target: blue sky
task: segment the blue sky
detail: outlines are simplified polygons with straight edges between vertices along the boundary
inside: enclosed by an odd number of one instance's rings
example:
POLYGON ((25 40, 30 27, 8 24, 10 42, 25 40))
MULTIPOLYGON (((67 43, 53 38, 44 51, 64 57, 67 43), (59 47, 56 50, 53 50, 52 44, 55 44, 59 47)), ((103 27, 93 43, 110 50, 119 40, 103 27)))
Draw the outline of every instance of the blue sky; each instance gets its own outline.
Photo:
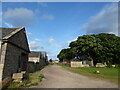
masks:
POLYGON ((64 48, 68 48, 69 43, 74 40, 79 36, 87 34, 98 33, 113 33, 117 35, 118 35, 117 28, 117 19, 118 21, 117 14, 117 3, 103 2, 74 2, 76 3, 70 2, 48 2, 50 3, 44 2, 28 2, 24 3, 20 2, 13 2, 7 3, 9 2, 3 2, 2 5, 2 27, 24 27, 26 28, 30 49, 35 51, 47 51, 49 58, 56 59, 57 59, 57 55, 60 51, 60 50, 64 48))

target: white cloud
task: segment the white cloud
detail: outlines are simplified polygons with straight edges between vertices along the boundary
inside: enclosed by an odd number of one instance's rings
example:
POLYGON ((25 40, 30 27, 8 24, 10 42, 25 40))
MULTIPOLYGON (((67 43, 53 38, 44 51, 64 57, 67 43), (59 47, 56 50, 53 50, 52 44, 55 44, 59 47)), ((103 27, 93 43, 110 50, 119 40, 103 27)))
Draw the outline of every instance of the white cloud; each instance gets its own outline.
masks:
POLYGON ((26 31, 27 36, 31 36, 33 34, 30 32, 26 31))
POLYGON ((44 47, 42 45, 35 41, 31 41, 30 43, 29 41, 29 46, 31 50, 44 49, 44 47))
POLYGON ((3 13, 3 19, 8 22, 12 25, 16 27, 20 27, 29 26, 33 25, 33 21, 34 21, 35 14, 32 10, 25 8, 17 8, 11 9, 13 8, 8 8, 6 12, 3 13))
POLYGON ((6 22, 4 24, 8 26, 9 28, 13 28, 13 25, 6 22))
POLYGON ((40 39, 36 38, 33 40, 38 41, 42 41, 40 39))
POLYGON ((51 44, 55 41, 54 40, 53 38, 49 38, 47 42, 47 43, 51 44))
POLYGON ((30 10, 26 8, 14 8, 16 9, 9 8, 4 14, 4 18, 16 18, 14 17, 21 18, 29 18, 34 16, 33 11, 30 10))
POLYGON ((48 20, 53 20, 54 18, 54 16, 50 14, 45 14, 41 17, 48 20))
POLYGON ((112 32, 117 35, 118 35, 118 4, 117 3, 113 3, 115 4, 108 5, 103 8, 98 14, 92 17, 91 17, 90 21, 82 26, 81 29, 86 30, 86 33, 89 34, 96 33, 94 34, 101 33, 108 33, 112 32))

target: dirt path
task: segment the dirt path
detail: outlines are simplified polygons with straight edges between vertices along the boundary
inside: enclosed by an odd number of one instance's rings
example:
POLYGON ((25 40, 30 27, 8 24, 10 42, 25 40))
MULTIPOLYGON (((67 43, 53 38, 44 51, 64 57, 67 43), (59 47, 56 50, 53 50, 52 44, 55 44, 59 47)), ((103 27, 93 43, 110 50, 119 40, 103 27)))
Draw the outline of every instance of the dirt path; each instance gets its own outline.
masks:
POLYGON ((41 72, 45 77, 45 79, 40 83, 38 84, 40 85, 33 87, 36 88, 118 88, 118 85, 111 83, 107 81, 104 81, 100 79, 95 79, 88 77, 78 74, 71 72, 65 69, 60 66, 56 65, 52 65, 52 66, 45 67, 41 72))

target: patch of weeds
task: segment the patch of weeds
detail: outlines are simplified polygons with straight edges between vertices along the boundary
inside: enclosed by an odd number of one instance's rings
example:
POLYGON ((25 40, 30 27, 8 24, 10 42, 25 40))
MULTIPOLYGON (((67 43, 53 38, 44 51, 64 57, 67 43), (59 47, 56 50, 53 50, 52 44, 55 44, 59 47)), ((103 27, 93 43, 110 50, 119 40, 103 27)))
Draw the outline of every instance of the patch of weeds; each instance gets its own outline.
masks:
POLYGON ((43 78, 45 78, 43 74, 40 74, 38 77, 41 82, 43 78))
POLYGON ((38 84, 36 81, 35 83, 31 83, 30 87, 31 86, 37 86, 38 84))
POLYGON ((19 88, 21 84, 22 86, 22 83, 17 82, 13 82, 7 87, 10 88, 19 88))
POLYGON ((19 88, 31 87, 32 86, 37 86, 38 84, 41 80, 42 77, 43 79, 43 75, 41 76, 40 74, 40 77, 35 77, 29 76, 29 78, 25 80, 24 80, 21 82, 13 82, 8 86, 6 90, 12 88, 14 88, 16 90, 19 88))

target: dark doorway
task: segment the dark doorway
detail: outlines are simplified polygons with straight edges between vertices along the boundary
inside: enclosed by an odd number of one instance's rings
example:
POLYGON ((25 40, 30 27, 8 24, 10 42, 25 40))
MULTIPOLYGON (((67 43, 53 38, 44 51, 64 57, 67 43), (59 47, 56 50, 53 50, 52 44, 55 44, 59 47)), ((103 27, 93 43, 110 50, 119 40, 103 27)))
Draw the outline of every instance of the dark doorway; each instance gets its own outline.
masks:
POLYGON ((18 72, 25 71, 27 70, 27 67, 28 63, 27 65, 28 61, 28 55, 24 53, 21 53, 21 56, 19 56, 18 63, 18 72))
POLYGON ((21 56, 21 71, 26 71, 27 69, 27 67, 28 63, 27 65, 28 61, 28 55, 24 53, 22 53, 21 56))

